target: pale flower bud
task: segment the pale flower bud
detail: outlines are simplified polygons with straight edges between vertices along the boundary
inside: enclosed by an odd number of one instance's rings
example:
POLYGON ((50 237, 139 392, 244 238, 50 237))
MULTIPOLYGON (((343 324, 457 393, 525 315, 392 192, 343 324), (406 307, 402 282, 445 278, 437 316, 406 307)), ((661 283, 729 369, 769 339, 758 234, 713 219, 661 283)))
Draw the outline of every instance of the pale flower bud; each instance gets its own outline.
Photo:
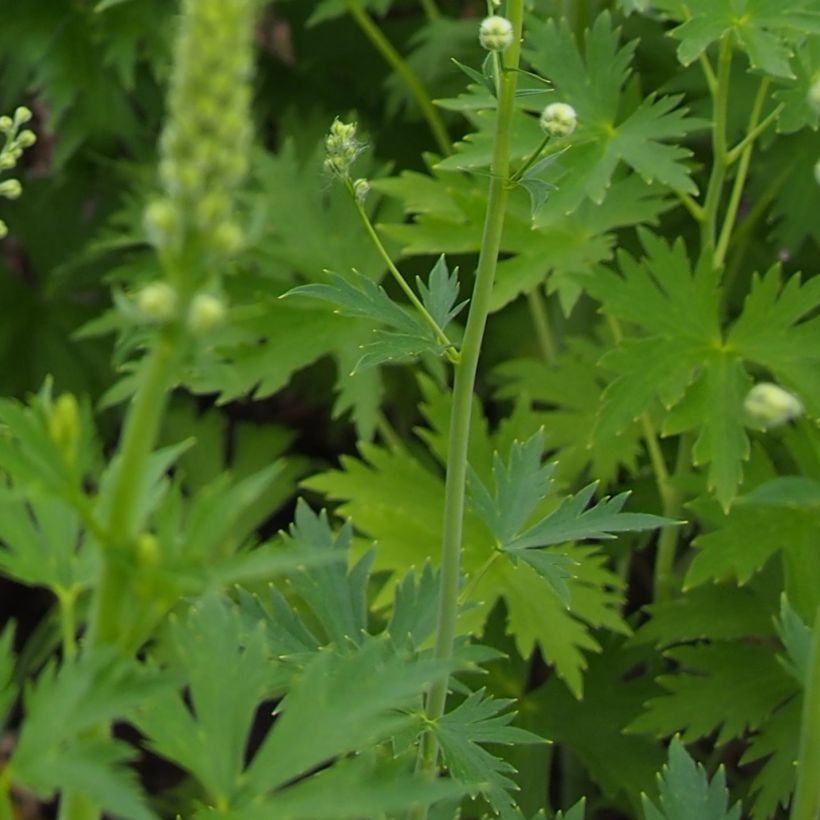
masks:
POLYGON ((502 16, 494 15, 484 19, 480 25, 479 36, 479 40, 482 47, 489 51, 501 52, 507 49, 513 42, 514 36, 514 32, 512 24, 509 20, 502 16))
POLYGON ((22 186, 19 180, 13 178, 0 182, 0 196, 11 200, 19 198, 22 192, 22 186))
POLYGON ((766 430, 778 427, 800 416, 803 412, 803 405, 796 396, 775 384, 766 382, 755 384, 747 395, 744 404, 744 410, 751 426, 766 430))
POLYGON ((224 302, 216 296, 206 293, 200 293, 195 295, 191 302, 188 313, 187 326, 194 336, 204 336, 217 328, 224 322, 226 311, 224 302))
POLYGON ((554 137, 564 137, 569 135, 575 130, 577 123, 577 114, 574 108, 570 105, 565 103, 557 102, 546 106, 541 115, 540 120, 540 125, 545 134, 554 137))
POLYGON ((367 179, 359 178, 353 184, 353 189, 356 200, 360 203, 364 202, 370 190, 370 185, 367 179))
POLYGON ((136 296, 136 303, 139 310, 146 321, 157 324, 166 323, 175 318, 177 312, 178 298, 174 288, 165 282, 153 282, 143 287, 136 296))

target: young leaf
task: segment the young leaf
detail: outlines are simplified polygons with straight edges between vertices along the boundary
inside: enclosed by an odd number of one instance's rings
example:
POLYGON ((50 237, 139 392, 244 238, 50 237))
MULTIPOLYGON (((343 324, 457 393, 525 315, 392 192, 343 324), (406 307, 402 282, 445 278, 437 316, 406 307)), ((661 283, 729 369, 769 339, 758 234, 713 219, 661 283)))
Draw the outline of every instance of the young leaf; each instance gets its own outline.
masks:
POLYGON ((739 803, 730 809, 724 769, 720 767, 714 778, 709 782, 704 768, 689 756, 679 738, 675 737, 670 744, 669 761, 658 776, 660 796, 660 810, 644 795, 643 802, 645 820, 740 820, 741 810, 739 803))
POLYGON ((425 307, 441 329, 445 329, 448 324, 460 313, 467 304, 467 299, 456 305, 459 287, 457 267, 450 273, 443 253, 437 260, 430 272, 427 285, 419 276, 416 280, 418 289, 422 297, 422 301, 425 307))
POLYGON ((483 689, 473 693, 461 704, 441 717, 433 727, 433 732, 441 747, 443 759, 451 778, 476 791, 480 791, 501 817, 510 817, 517 807, 511 793, 518 789, 510 777, 516 770, 509 763, 487 751, 482 745, 488 743, 513 744, 547 742, 531 732, 509 725, 516 713, 505 711, 513 701, 492 699, 483 689))
POLYGON ((775 621, 776 630, 786 650, 786 655, 779 658, 786 670, 799 682, 801 686, 805 686, 807 680, 810 658, 812 634, 810 627, 805 624, 789 603, 785 593, 781 598, 781 609, 779 617, 775 621))

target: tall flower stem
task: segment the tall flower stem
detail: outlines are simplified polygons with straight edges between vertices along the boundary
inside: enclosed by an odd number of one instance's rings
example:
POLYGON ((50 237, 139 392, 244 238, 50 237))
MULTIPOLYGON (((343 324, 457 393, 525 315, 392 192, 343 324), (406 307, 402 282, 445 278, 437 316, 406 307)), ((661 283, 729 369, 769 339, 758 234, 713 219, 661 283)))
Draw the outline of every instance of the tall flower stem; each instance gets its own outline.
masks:
MULTIPOLYGON (((440 595, 434 655, 445 662, 452 657, 457 625, 461 554, 471 408, 477 370, 500 248, 509 187, 511 130, 523 18, 523 0, 509 0, 507 14, 514 31, 513 43, 503 54, 503 70, 499 75, 498 109, 487 206, 474 288, 461 351, 461 361, 455 368, 445 486, 440 595)), ((444 713, 450 675, 445 673, 431 685, 426 701, 426 719, 434 724, 444 713)), ((432 734, 426 733, 419 754, 419 767, 430 778, 437 772, 438 746, 432 734)), ((426 817, 426 809, 418 808, 412 816, 421 820, 426 817)))
POLYGON ((366 11, 362 8, 357 0, 344 0, 346 7, 354 20, 376 49, 401 78, 407 87, 426 121, 440 153, 445 156, 452 154, 452 144, 443 121, 424 87, 406 62, 366 11))
POLYGON ((790 820, 816 820, 820 812, 820 744, 820 607, 818 607, 813 627, 813 638, 809 656, 807 675, 805 683, 800 745, 797 767, 797 782, 790 814, 790 820))
POLYGON ((713 99, 712 166, 703 208, 703 220, 701 224, 701 247, 704 252, 708 249, 713 253, 714 265, 718 264, 716 249, 718 212, 728 165, 727 130, 727 122, 729 89, 731 77, 732 43, 731 35, 724 35, 719 45, 718 66, 714 81, 713 99))

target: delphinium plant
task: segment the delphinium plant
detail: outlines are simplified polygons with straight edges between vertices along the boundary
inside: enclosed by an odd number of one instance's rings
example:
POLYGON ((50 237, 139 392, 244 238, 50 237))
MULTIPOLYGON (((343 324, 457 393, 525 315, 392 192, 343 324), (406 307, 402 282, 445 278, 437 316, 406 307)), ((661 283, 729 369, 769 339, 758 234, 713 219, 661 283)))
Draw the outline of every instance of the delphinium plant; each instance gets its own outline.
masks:
MULTIPOLYGON (((8 579, 49 591, 50 609, 22 647, 10 623, 0 640, 0 690, 10 752, 0 772, 0 819, 14 817, 27 793, 55 804, 59 817, 394 818, 505 817, 814 818, 820 806, 820 639, 816 513, 820 475, 817 280, 794 269, 815 262, 820 13, 811 0, 767 3, 698 0, 448 3, 357 0, 264 4, 252 0, 181 0, 154 182, 137 172, 105 235, 62 274, 113 260, 113 307, 79 330, 85 340, 115 331, 119 378, 97 405, 123 414, 119 433, 98 425, 89 400, 59 390, 59 370, 30 399, 0 401, 0 569, 8 579), (300 453, 333 436, 313 425, 300 443, 284 426, 248 423, 249 407, 272 413, 289 379, 313 396, 326 381, 325 359, 335 363, 333 431, 349 416, 359 451, 324 466, 300 453), (297 489, 334 507, 332 516, 296 501, 286 533, 271 535, 297 489), (384 161, 410 145, 415 167, 391 175, 384 161), (379 60, 391 67, 384 100, 371 98, 379 60), (252 118, 254 41, 265 49, 257 64, 257 125, 252 118), (371 68, 355 73, 337 87, 339 60, 371 68), (150 769, 174 771, 171 788, 151 784, 150 769), (268 127, 282 137, 274 152, 254 135, 268 127)), ((98 82, 116 100, 137 32, 158 43, 133 1, 72 6, 61 30, 71 43, 112 39, 118 83, 98 82)), ((61 74, 18 66, 11 76, 32 77, 57 130, 56 168, 77 150, 83 121, 59 100, 74 99, 61 74)), ((9 169, 34 138, 21 108, 0 122, 9 169)), ((42 45, 42 19, 8 10, 15 30, 42 45)))

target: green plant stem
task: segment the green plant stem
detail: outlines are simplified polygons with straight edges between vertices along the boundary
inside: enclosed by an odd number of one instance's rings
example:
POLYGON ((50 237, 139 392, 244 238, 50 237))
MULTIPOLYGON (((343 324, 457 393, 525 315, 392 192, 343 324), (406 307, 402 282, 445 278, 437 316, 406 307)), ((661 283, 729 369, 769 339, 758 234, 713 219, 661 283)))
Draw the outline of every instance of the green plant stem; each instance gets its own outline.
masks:
MULTIPOLYGON (((682 512, 682 499, 670 474, 659 443, 657 432, 648 412, 644 412, 640 418, 644 441, 652 468, 662 507, 662 516, 676 520, 682 512)), ((662 529, 659 535, 654 569, 653 598, 656 602, 668 598, 672 588, 674 561, 677 548, 678 527, 669 526, 662 529)), ((620 343, 623 337, 622 329, 617 319, 613 317, 606 317, 615 342, 620 343)), ((686 448, 681 440, 674 474, 679 475, 688 465, 685 458, 686 448)))
MULTIPOLYGON (((759 133, 759 120, 770 82, 768 78, 762 78, 751 111, 747 131, 747 135, 736 148, 743 147, 739 155, 740 159, 724 217, 723 223, 714 256, 716 269, 722 267, 733 231, 742 194, 745 185, 754 145, 754 138, 750 139, 751 135, 759 133)), ((727 155, 727 162, 732 163, 732 155, 736 149, 727 155)), ((770 116, 763 122, 772 121, 770 116)))
POLYGON ((555 364, 557 356, 556 345, 550 325, 548 310, 539 286, 527 294, 527 299, 541 354, 546 364, 551 366, 555 364))
POLYGON ((704 211, 702 206, 686 193, 682 191, 676 190, 674 192, 684 206, 690 213, 697 223, 702 223, 704 219, 704 211))
POLYGON ((76 626, 75 609, 77 593, 77 589, 73 587, 69 589, 61 588, 56 592, 60 611, 60 619, 63 657, 68 660, 72 659, 76 654, 76 626))
POLYGON ((799 755, 797 766, 797 781, 790 814, 790 820, 816 820, 820 813, 820 607, 818 607, 815 617, 812 642, 805 684, 799 755))
POLYGON ((704 218, 701 224, 701 245, 702 251, 710 250, 714 255, 716 246, 717 228, 717 217, 727 169, 727 137, 726 130, 732 55, 732 43, 730 35, 724 35, 720 42, 717 74, 714 85, 713 100, 713 116, 712 147, 713 151, 712 166, 703 208, 704 218))
POLYGON ((359 4, 357 0, 344 0, 347 9, 360 28, 376 49, 401 78, 407 87, 419 108, 428 125, 440 152, 445 156, 452 154, 452 144, 443 121, 433 104, 427 92, 405 60, 401 56, 368 14, 359 4))
POLYGON ((552 135, 548 135, 544 137, 539 145, 518 169, 510 176, 509 183, 512 185, 520 180, 528 169, 536 162, 550 141, 552 135))
POLYGON ((355 195, 350 179, 344 179, 345 185, 352 198, 367 233, 394 279, 418 312, 433 331, 438 341, 447 348, 446 354, 449 360, 456 365, 460 359, 457 348, 423 305, 394 263, 373 226, 363 204, 355 195))
MULTIPOLYGON (((507 70, 501 73, 494 146, 487 206, 474 288, 461 351, 462 358, 455 371, 450 422, 444 509, 441 573, 441 588, 434 655, 440 660, 449 661, 452 656, 457 624, 461 550, 471 408, 477 370, 500 248, 506 207, 509 191, 511 128, 518 72, 507 70)), ((507 15, 513 26, 514 42, 503 55, 505 68, 518 68, 523 17, 523 0, 508 0, 507 15)), ((450 675, 446 673, 431 685, 426 701, 426 719, 434 724, 444 712, 450 675)), ((419 752, 419 768, 428 777, 433 778, 437 770, 438 746, 433 735, 429 732, 424 735, 419 752)), ((419 806, 411 815, 416 820, 425 820, 427 811, 419 806)))
POLYGON ((146 466, 156 441, 169 390, 172 383, 179 350, 179 334, 172 328, 157 331, 153 346, 143 363, 140 380, 125 421, 119 453, 115 456, 113 482, 107 529, 110 540, 108 549, 103 553, 103 570, 95 599, 90 629, 90 641, 103 643, 116 641, 121 629, 120 619, 121 607, 126 597, 124 592, 128 582, 129 570, 123 557, 136 533, 136 504, 146 466))
POLYGON ((441 14, 434 0, 420 0, 420 3, 428 21, 434 21, 441 18, 441 14))

